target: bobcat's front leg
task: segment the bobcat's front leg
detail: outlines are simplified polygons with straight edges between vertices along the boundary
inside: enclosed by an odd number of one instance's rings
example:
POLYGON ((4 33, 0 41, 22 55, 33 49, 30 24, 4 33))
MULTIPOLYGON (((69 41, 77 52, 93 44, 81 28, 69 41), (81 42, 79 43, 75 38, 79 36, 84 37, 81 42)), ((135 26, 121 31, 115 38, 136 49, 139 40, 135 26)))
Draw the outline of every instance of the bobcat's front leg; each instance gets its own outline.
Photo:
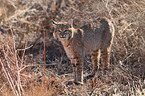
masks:
POLYGON ((83 60, 80 58, 75 58, 71 60, 72 62, 73 69, 74 75, 74 83, 77 84, 83 84, 83 60))

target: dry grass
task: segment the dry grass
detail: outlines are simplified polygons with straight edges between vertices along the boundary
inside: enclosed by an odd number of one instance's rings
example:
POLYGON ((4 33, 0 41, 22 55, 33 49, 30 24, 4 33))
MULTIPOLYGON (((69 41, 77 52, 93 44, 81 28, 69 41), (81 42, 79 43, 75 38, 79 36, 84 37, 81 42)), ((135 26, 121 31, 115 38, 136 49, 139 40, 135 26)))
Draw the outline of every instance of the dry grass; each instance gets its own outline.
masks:
MULTIPOLYGON (((118 96, 122 95, 139 96, 145 95, 145 39, 145 10, 145 0, 6 0, 1 3, 2 7, 0 7, 0 33, 1 31, 0 38, 0 82, 0 95, 5 96, 16 96, 14 95, 23 96, 40 96, 38 95, 47 96, 52 96, 61 95, 65 96, 72 95, 84 96, 109 95, 118 96), (75 27, 79 27, 83 25, 91 22, 98 17, 106 17, 110 19, 114 24, 116 29, 114 43, 112 48, 111 65, 109 70, 106 74, 102 74, 102 71, 100 70, 93 79, 87 81, 87 83, 81 86, 68 86, 66 81, 73 80, 72 71, 71 67, 70 62, 66 56, 61 44, 53 39, 52 34, 54 30, 51 24, 51 20, 53 19, 57 21, 67 21, 74 18, 74 23, 75 27), (46 60, 44 60, 44 47, 43 43, 44 39, 44 31, 46 35, 45 39, 46 43, 45 47, 46 49, 46 60), (43 65, 46 61, 46 67, 45 72, 43 65)), ((91 71, 92 65, 88 55, 85 60, 84 69, 84 77, 91 71)))

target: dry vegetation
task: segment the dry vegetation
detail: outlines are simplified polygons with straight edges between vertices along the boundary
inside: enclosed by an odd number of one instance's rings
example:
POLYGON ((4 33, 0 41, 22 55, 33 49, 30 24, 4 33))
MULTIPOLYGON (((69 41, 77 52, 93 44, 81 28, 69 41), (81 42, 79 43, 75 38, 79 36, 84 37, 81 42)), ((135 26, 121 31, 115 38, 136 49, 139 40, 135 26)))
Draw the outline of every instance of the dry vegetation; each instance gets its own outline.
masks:
MULTIPOLYGON (((79 96, 94 96, 98 95, 107 96, 127 96, 125 95, 134 96, 141 96, 145 95, 145 26, 145 0, 0 0, 0 57, 0 95, 3 96, 46 96, 55 96, 59 95, 66 96, 70 95, 79 96), (114 43, 112 49, 111 64, 110 68, 106 74, 102 74, 101 68, 93 79, 88 80, 86 84, 78 86, 68 86, 67 83, 68 80, 73 80, 72 71, 69 59, 67 57, 61 44, 57 41, 53 39, 52 34, 54 30, 51 24, 51 20, 53 19, 57 21, 67 21, 74 18, 74 23, 75 27, 79 27, 83 25, 91 22, 98 17, 106 17, 110 19, 114 24, 116 29, 114 43)), ((90 59, 90 55, 85 58, 84 71, 84 76, 88 74, 91 70, 92 66, 90 59)))

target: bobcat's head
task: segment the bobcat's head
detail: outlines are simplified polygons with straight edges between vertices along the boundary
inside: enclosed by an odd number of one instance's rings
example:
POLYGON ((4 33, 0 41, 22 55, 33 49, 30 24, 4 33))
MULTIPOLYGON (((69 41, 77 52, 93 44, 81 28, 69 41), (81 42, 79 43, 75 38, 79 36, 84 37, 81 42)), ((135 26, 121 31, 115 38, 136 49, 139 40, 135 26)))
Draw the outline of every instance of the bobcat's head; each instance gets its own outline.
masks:
POLYGON ((55 31, 54 33, 53 31, 53 35, 55 39, 64 40, 71 40, 69 39, 73 38, 75 30, 73 27, 73 20, 72 20, 68 22, 58 22, 52 21, 54 25, 56 30, 55 31))

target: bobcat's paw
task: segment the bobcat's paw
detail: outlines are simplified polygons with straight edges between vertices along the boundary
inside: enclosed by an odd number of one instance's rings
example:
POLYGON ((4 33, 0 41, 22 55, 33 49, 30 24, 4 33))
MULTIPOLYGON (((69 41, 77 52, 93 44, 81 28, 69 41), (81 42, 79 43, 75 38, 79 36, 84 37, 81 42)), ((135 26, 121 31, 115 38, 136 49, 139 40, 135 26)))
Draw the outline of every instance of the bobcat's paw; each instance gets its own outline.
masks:
POLYGON ((75 81, 68 81, 67 85, 70 85, 68 86, 73 85, 83 85, 83 82, 75 81))
POLYGON ((87 76, 86 76, 83 81, 84 81, 85 84, 87 80, 92 78, 96 75, 95 74, 91 74, 87 76))

